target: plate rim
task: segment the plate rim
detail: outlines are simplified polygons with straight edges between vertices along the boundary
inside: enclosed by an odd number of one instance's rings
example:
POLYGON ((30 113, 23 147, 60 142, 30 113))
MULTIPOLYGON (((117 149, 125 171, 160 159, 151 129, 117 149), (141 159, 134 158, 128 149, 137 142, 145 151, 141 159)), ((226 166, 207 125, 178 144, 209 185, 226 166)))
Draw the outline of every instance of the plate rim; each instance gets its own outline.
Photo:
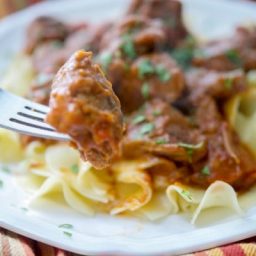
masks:
POLYGON ((16 209, 14 213, 10 214, 11 207, 7 206, 4 210, 0 205, 0 226, 7 229, 35 240, 75 253, 89 255, 125 255, 129 256, 134 255, 152 256, 161 255, 177 255, 199 251, 234 242, 256 235, 256 214, 246 216, 223 223, 190 231, 158 238, 145 238, 142 245, 141 239, 118 238, 114 236, 110 239, 115 242, 111 245, 109 243, 110 237, 96 237, 78 233, 74 230, 72 231, 73 237, 77 236, 84 239, 71 240, 67 237, 61 236, 60 231, 54 226, 40 219, 35 220, 27 217, 27 213, 16 209), (26 222, 30 222, 30 224, 36 224, 40 231, 34 229, 34 226, 26 227, 26 222), (81 243, 84 241, 91 243, 90 248, 84 248, 81 243), (44 235, 50 232, 57 239, 55 240, 44 235), (183 240, 189 241, 189 245, 184 246, 183 242, 179 241, 181 236, 183 240), (172 247, 171 243, 175 243, 176 248, 172 247), (211 232, 211 236, 204 236, 210 232, 211 232), (194 239, 191 239, 191 232, 194 237, 194 239), (72 241, 73 245, 66 243, 72 241), (244 230, 239 229, 242 225, 244 230), (216 238, 212 241, 212 236, 216 238), (101 249, 104 244, 105 248, 101 249), (199 238, 203 236, 203 240, 199 238), (160 251, 158 248, 161 246, 160 251))

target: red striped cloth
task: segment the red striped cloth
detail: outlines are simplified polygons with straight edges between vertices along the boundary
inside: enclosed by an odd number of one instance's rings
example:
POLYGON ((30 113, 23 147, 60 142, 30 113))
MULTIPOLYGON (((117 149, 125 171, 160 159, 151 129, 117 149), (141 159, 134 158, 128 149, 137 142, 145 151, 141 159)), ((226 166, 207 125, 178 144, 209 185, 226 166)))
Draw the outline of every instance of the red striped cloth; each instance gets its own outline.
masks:
POLYGON ((70 253, 69 253, 59 249, 35 241, 24 237, 9 231, 0 228, 0 256, 68 256, 75 255, 70 253))
MULTIPOLYGON (((0 256, 75 256, 75 254, 70 253, 36 241, 29 239, 6 230, 0 228, 0 256)), ((230 245, 219 247, 209 250, 183 255, 186 256, 256 256, 256 238, 252 238, 239 243, 235 243, 230 245)))

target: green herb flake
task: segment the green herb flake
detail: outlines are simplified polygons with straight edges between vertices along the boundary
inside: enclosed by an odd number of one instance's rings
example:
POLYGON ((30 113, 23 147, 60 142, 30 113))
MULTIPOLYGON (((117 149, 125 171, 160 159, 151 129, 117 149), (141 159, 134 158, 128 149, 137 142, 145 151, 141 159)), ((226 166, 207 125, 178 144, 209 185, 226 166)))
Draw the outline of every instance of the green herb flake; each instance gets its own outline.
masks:
POLYGON ((20 209, 25 212, 29 211, 27 210, 29 209, 25 207, 21 207, 20 209))
POLYGON ((181 193, 183 195, 189 199, 190 200, 192 200, 192 197, 189 191, 186 190, 182 190, 181 193))
POLYGON ((185 149, 188 156, 188 158, 190 162, 192 161, 192 157, 194 153, 194 150, 197 149, 201 148, 203 144, 202 142, 194 145, 192 144, 182 143, 178 143, 177 145, 185 149))
POLYGON ((71 169, 72 173, 77 174, 79 173, 79 168, 78 164, 73 164, 75 165, 72 165, 70 169, 71 169))
POLYGON ((66 235, 66 236, 71 238, 73 234, 71 232, 63 231, 63 234, 66 235))
POLYGON ((71 224, 61 224, 57 227, 62 228, 69 229, 73 229, 73 225, 71 224))
POLYGON ((1 179, 0 181, 0 188, 2 188, 4 184, 4 183, 1 179))
POLYGON ((133 59, 136 57, 136 51, 134 45, 134 44, 130 35, 126 34, 122 37, 123 42, 121 46, 122 49, 124 53, 128 58, 133 59))
POLYGON ((230 61, 234 64, 238 66, 241 66, 242 63, 240 62, 242 62, 238 52, 234 49, 230 49, 232 50, 228 50, 226 53, 226 56, 229 60, 230 61))
POLYGON ((147 124, 142 125, 140 129, 140 134, 143 135, 147 134, 153 131, 155 127, 154 124, 150 123, 145 123, 147 124))
POLYGON ((132 121, 133 124, 138 124, 146 120, 146 117, 143 115, 137 115, 132 121))
POLYGON ((186 148, 186 150, 188 157, 189 162, 192 162, 192 158, 194 153, 194 149, 188 148, 186 148))
POLYGON ((230 90, 232 89, 233 81, 234 81, 233 78, 226 78, 224 81, 224 85, 225 89, 230 90))
POLYGON ((159 138, 154 142, 158 145, 162 145, 168 143, 168 141, 164 138, 159 138))
POLYGON ((142 96, 145 98, 143 99, 148 99, 150 92, 149 84, 145 82, 145 84, 144 82, 141 88, 141 90, 142 96))
POLYGON ((150 61, 151 60, 144 60, 140 62, 138 66, 138 70, 140 79, 142 79, 147 75, 151 75, 153 74, 155 70, 154 67, 150 61))
POLYGON ((171 55, 184 70, 187 70, 191 65, 194 54, 194 49, 186 48, 177 48, 171 52, 171 55))
POLYGON ((165 67, 160 64, 161 65, 157 65, 155 69, 155 71, 159 78, 161 82, 166 82, 170 80, 171 78, 171 73, 168 71, 167 70, 165 67))
POLYGON ((208 176, 210 175, 210 170, 208 166, 204 166, 202 170, 201 171, 202 174, 208 176))
POLYGON ((107 70, 109 65, 112 61, 112 54, 110 53, 103 53, 100 57, 100 61, 102 66, 104 70, 107 70))
POLYGON ((161 113, 161 111, 159 110, 154 110, 153 113, 154 116, 159 116, 161 113))

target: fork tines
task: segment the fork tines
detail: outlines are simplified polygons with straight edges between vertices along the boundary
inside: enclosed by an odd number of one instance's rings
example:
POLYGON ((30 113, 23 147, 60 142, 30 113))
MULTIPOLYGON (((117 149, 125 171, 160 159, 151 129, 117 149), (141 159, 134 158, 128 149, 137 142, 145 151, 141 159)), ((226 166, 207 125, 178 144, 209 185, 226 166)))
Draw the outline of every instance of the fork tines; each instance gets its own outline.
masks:
POLYGON ((19 97, 0 89, 0 127, 13 130, 21 133, 33 136, 50 139, 54 139, 58 140, 67 141, 71 138, 67 135, 56 132, 56 130, 44 121, 49 108, 43 105, 36 103, 30 101, 23 98, 19 97))

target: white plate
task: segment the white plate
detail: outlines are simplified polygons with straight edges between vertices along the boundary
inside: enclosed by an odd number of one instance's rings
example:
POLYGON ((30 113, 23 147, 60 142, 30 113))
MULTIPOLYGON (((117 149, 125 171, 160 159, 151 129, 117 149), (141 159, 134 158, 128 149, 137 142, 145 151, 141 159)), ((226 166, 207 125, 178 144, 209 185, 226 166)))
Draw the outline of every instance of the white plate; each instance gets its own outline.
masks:
MULTIPOLYGON (((58 205, 52 202, 43 202, 40 206, 25 212, 21 207, 25 204, 27 196, 15 183, 12 176, 4 173, 0 173, 0 179, 4 181, 4 186, 0 191, 0 226, 51 245, 81 254, 94 255, 161 255, 165 254, 172 255, 200 250, 235 241, 256 235, 256 207, 251 208, 241 217, 226 215, 220 220, 213 221, 211 225, 205 225, 203 221, 196 226, 191 225, 185 216, 177 215, 171 216, 159 222, 153 223, 136 219, 130 219, 122 217, 113 217, 99 214, 94 217, 86 217, 64 206, 58 205), (74 226, 73 237, 67 237, 58 226, 64 223, 69 223, 74 226)), ((7 18, 0 25, 0 70, 3 71, 13 53, 17 52, 22 45, 25 27, 32 18, 40 14, 49 14, 73 21, 88 19, 95 21, 101 21, 107 18, 114 18, 120 15, 127 2, 118 0, 73 0, 65 1, 47 2, 31 8, 7 18)), ((194 33, 208 38, 212 38, 230 33, 233 27, 240 23, 246 23, 256 19, 256 5, 239 3, 240 2, 217 0, 212 1, 198 0, 184 0, 185 5, 186 19, 194 33)), ((206 212, 205 218, 211 217, 206 212)))

